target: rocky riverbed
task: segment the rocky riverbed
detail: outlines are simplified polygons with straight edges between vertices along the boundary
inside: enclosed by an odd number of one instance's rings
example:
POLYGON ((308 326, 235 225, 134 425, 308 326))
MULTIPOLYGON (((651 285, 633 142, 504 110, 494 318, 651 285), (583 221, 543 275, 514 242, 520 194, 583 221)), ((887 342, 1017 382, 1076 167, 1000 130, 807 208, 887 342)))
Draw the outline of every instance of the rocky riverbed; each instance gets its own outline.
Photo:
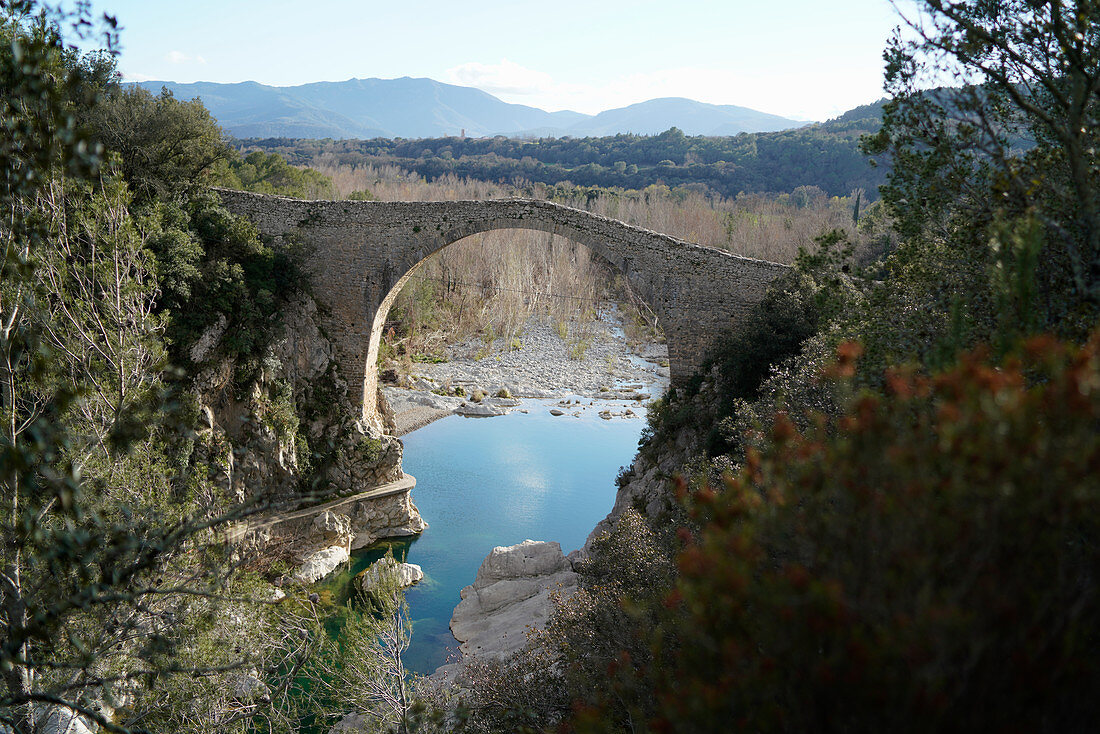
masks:
POLYGON ((481 341, 468 341, 450 347, 446 363, 420 364, 400 383, 383 385, 384 398, 394 412, 398 436, 452 413, 482 417, 500 415, 515 410, 547 410, 564 417, 594 410, 604 418, 636 418, 643 414, 638 405, 661 395, 667 389, 669 372, 666 346, 662 344, 630 345, 624 336, 618 311, 609 311, 586 327, 584 334, 569 334, 564 340, 551 322, 533 318, 516 340, 499 339, 489 345, 481 341))

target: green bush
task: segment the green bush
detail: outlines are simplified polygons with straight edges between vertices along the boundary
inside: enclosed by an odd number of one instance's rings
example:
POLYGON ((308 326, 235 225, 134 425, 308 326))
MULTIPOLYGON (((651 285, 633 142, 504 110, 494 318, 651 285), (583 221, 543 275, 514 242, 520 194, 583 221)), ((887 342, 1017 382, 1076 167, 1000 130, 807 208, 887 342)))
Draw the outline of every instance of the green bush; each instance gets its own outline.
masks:
POLYGON ((385 447, 382 440, 365 435, 359 439, 357 446, 359 457, 365 464, 374 465, 381 461, 385 454, 385 447))
POLYGON ((300 168, 292 166, 281 156, 275 153, 269 154, 259 151, 252 151, 242 158, 234 157, 219 164, 215 172, 216 182, 220 185, 232 189, 302 198, 336 198, 335 188, 330 178, 311 168, 300 168))
POLYGON ((179 101, 166 89, 156 96, 142 87, 117 85, 111 80, 98 104, 80 110, 81 120, 104 147, 116 154, 114 165, 128 182, 137 203, 147 203, 157 199, 172 201, 208 182, 215 167, 235 155, 224 140, 216 121, 199 100, 179 101))
POLYGON ((305 280, 299 264, 300 258, 293 247, 274 248, 262 242, 254 226, 246 220, 232 215, 220 205, 212 194, 195 195, 186 205, 162 204, 150 209, 147 218, 155 227, 148 243, 157 259, 158 280, 162 283, 163 296, 158 305, 171 315, 167 332, 170 344, 176 349, 173 359, 179 364, 188 364, 190 359, 186 350, 223 317, 227 324, 215 355, 238 360, 238 383, 252 377, 286 301, 304 288, 305 280))

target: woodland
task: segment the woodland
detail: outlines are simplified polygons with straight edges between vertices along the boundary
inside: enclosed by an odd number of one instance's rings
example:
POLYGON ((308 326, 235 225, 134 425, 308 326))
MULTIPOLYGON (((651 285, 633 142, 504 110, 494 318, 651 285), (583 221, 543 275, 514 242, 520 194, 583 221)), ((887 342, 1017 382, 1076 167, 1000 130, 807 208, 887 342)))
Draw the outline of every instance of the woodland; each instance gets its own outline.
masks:
POLYGON ((816 186, 831 196, 842 196, 861 188, 873 196, 884 179, 884 170, 869 167, 859 149, 860 136, 875 132, 881 123, 881 103, 859 107, 825 123, 775 133, 748 133, 724 137, 686 136, 677 127, 655 136, 624 134, 607 137, 519 139, 502 137, 470 138, 340 140, 256 139, 234 141, 238 148, 278 153, 293 164, 308 165, 320 156, 335 164, 355 167, 393 165, 430 179, 448 175, 490 182, 527 181, 549 185, 568 183, 580 187, 642 189, 652 185, 690 188, 732 198, 743 192, 768 193, 789 192, 802 186, 816 186))

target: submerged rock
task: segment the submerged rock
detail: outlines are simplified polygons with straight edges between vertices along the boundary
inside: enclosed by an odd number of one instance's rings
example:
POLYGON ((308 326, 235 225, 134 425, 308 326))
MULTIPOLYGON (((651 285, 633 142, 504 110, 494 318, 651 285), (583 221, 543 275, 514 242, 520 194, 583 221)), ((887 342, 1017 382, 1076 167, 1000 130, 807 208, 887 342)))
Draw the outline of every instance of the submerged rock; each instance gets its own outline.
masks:
POLYGON ((454 411, 460 415, 471 416, 486 417, 503 415, 508 412, 507 408, 481 403, 465 403, 454 411))

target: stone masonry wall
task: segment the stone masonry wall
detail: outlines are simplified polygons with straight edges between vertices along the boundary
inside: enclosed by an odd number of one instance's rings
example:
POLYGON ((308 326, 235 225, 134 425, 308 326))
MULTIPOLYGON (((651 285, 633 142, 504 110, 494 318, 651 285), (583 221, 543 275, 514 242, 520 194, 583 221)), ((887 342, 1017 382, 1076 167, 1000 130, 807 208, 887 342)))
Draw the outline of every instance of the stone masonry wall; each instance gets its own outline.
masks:
POLYGON ((559 234, 589 247, 623 273, 637 294, 654 310, 667 338, 672 382, 680 383, 694 374, 719 336, 735 327, 762 298, 768 282, 787 270, 787 266, 746 258, 550 202, 526 199, 438 202, 307 201, 219 189, 223 203, 233 213, 249 218, 265 237, 279 239, 292 236, 306 243, 314 296, 324 307, 326 332, 337 348, 339 365, 349 384, 349 397, 362 399, 364 419, 374 427, 382 424, 375 404, 377 348, 385 318, 400 287, 424 260, 442 248, 472 234, 495 229, 534 229, 559 234))

